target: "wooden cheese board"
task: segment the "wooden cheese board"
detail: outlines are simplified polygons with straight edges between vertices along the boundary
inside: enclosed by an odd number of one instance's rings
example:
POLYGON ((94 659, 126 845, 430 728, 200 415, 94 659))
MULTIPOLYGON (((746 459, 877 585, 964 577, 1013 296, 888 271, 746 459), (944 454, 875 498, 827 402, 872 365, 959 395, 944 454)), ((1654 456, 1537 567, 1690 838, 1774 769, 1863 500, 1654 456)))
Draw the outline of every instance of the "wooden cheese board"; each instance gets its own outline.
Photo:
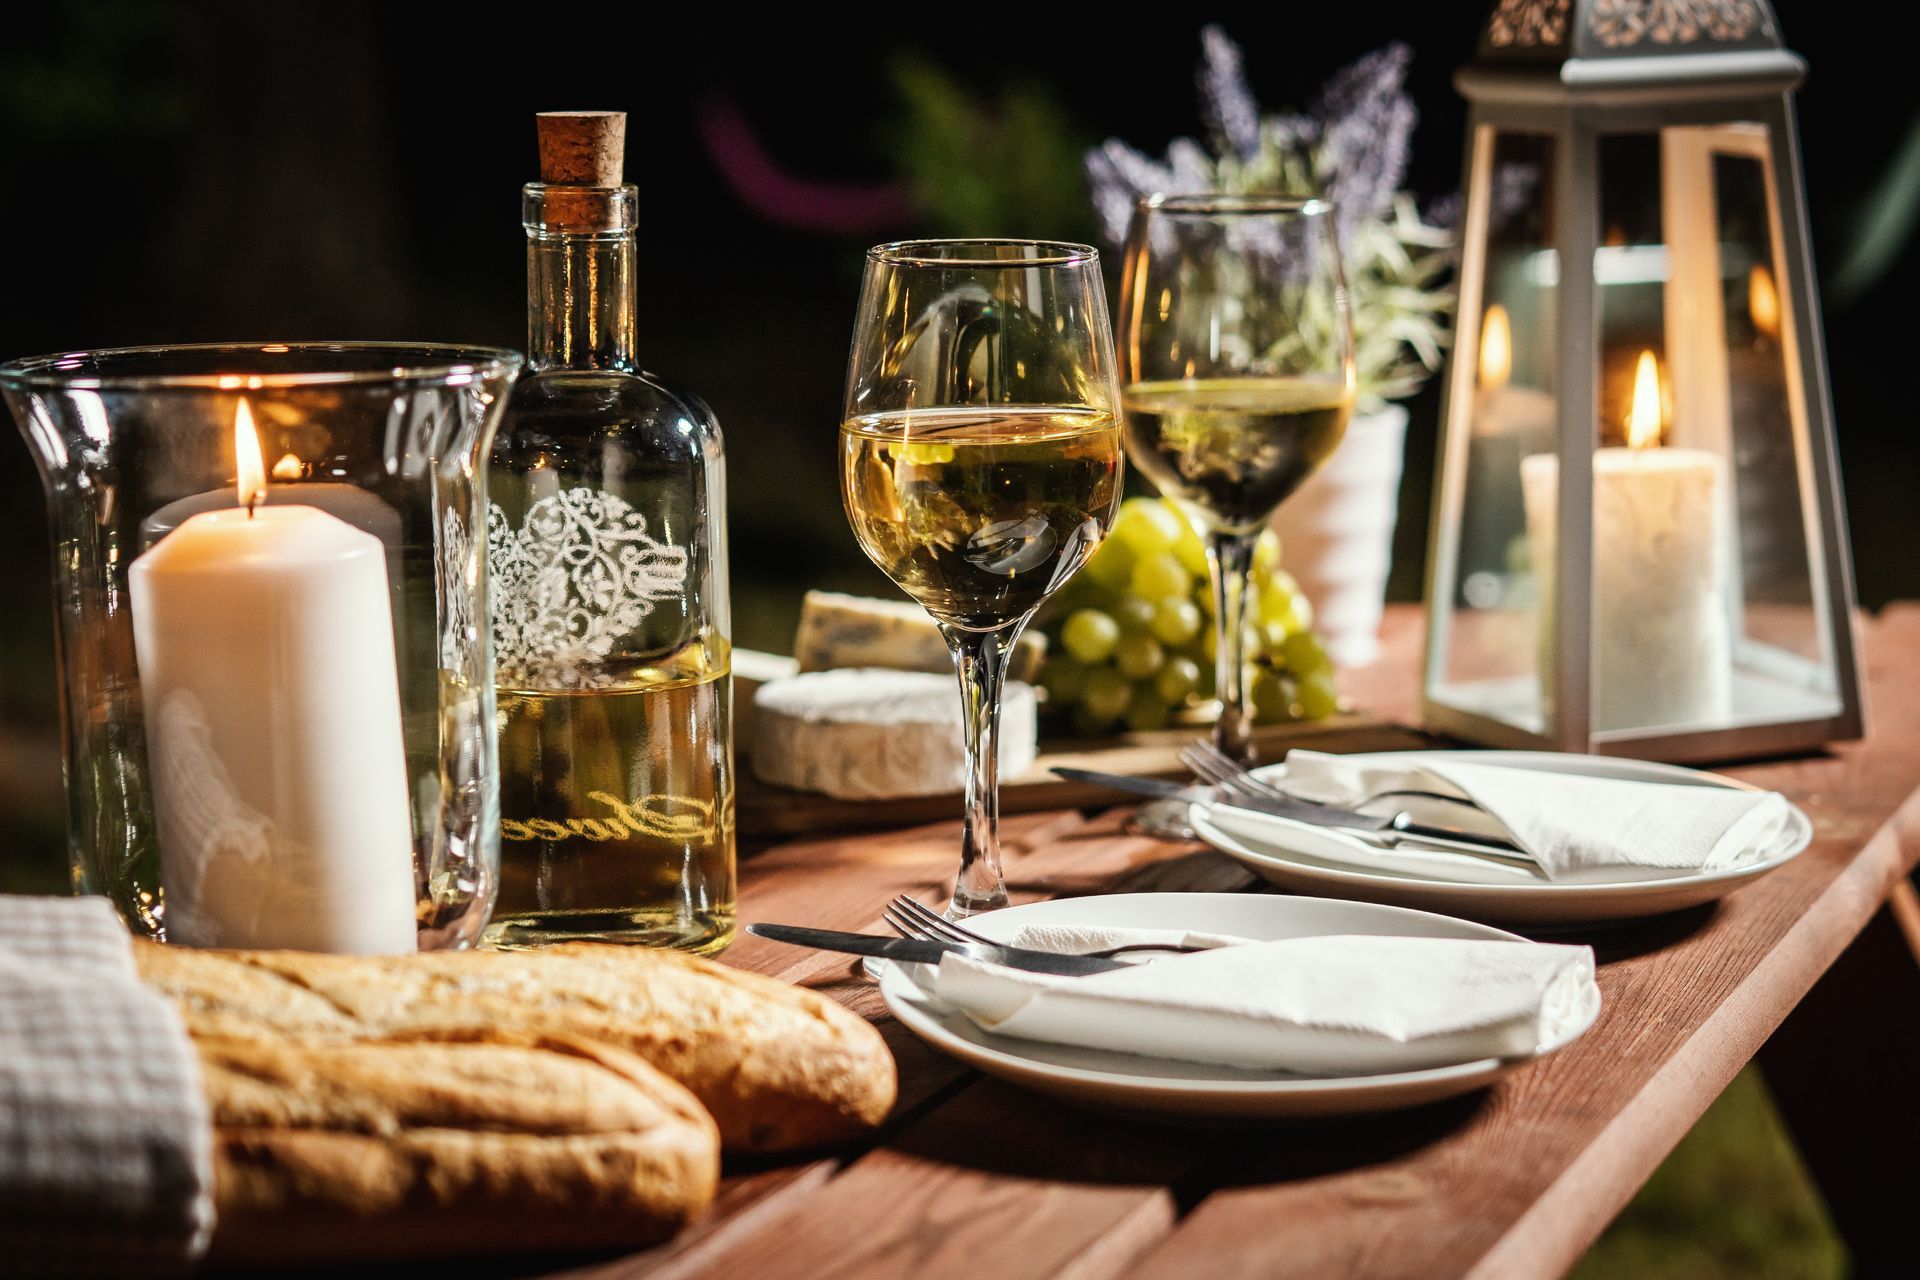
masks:
MULTIPOLYGON (((1060 779, 1050 771, 1058 766, 1181 780, 1189 776, 1177 753, 1206 732, 1204 727, 1188 726, 1092 739, 1043 739, 1034 765, 1017 777, 1003 778, 1000 793, 1001 813, 1111 805, 1122 798, 1113 791, 1060 779)), ((742 760, 737 776, 737 823, 743 839, 786 837, 823 832, 908 826, 960 818, 962 801, 959 794, 868 800, 848 800, 772 786, 753 777, 750 761, 742 760)), ((1433 739, 1417 730, 1365 712, 1346 712, 1323 720, 1267 726, 1256 729, 1256 747, 1260 760, 1278 760, 1293 748, 1349 753, 1417 749, 1434 745, 1433 739)))

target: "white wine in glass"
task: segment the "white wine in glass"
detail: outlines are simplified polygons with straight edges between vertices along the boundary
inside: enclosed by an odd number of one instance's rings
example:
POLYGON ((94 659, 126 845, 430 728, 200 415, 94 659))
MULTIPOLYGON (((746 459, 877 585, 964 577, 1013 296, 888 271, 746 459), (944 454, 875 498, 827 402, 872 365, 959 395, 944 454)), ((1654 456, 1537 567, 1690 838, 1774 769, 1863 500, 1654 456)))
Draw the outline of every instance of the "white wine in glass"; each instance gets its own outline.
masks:
POLYGON ((1322 377, 1260 377, 1137 383, 1123 391, 1129 453, 1162 494, 1200 507, 1220 529, 1258 531, 1277 508, 1329 457, 1344 436, 1353 401, 1352 389, 1342 382, 1322 377))
POLYGON ((842 485, 848 517, 864 550, 898 585, 941 621, 976 629, 996 628, 1027 615, 1084 563, 1102 537, 1120 489, 1121 451, 1119 424, 1112 411, 1091 409, 993 407, 871 415, 844 423, 841 438, 842 485))
POLYGON ((1121 496, 1122 451, 1118 384, 1097 253, 1085 246, 1046 241, 912 241, 869 250, 840 433, 839 470, 843 502, 857 541, 871 560, 933 616, 955 657, 967 740, 968 774, 960 868, 948 913, 955 919, 1007 904, 997 838, 997 739, 1000 696, 1007 657, 1033 612, 1087 561, 1110 527, 1121 496))
POLYGON ((1207 544, 1217 632, 1216 685, 1221 704, 1213 742, 1229 755, 1252 761, 1251 717, 1245 668, 1245 598, 1255 539, 1276 509, 1325 461, 1343 438, 1355 396, 1355 368, 1347 296, 1332 206, 1324 200, 1224 194, 1147 197, 1135 208, 1123 271, 1121 355, 1128 454, 1165 497, 1176 498, 1207 544))

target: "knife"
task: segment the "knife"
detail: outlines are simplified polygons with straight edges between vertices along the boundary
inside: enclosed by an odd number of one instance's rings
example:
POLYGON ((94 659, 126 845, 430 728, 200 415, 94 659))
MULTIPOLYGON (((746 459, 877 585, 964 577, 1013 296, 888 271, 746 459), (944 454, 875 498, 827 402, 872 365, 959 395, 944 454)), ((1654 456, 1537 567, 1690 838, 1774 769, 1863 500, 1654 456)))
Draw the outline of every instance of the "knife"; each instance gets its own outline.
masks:
POLYGON ((1131 967, 1124 961, 986 944, 967 944, 861 934, 778 924, 754 923, 745 926, 748 933, 774 941, 842 953, 878 957, 902 962, 936 964, 946 955, 958 955, 1025 971, 1060 976, 1083 976, 1131 967))
MULTIPOLYGON (((1314 826, 1345 831, 1363 838, 1374 837, 1391 847, 1403 843, 1419 847, 1471 853, 1536 868, 1536 859, 1503 837, 1421 823, 1399 814, 1393 819, 1311 802, 1270 797, 1237 797, 1230 801, 1213 794, 1206 799, 1207 804, 1268 814, 1314 826)), ((1183 784, 1160 779, 1056 766, 1051 772, 1068 780, 1156 798, 1195 798, 1194 792, 1205 794, 1211 789, 1195 784, 1183 784)))

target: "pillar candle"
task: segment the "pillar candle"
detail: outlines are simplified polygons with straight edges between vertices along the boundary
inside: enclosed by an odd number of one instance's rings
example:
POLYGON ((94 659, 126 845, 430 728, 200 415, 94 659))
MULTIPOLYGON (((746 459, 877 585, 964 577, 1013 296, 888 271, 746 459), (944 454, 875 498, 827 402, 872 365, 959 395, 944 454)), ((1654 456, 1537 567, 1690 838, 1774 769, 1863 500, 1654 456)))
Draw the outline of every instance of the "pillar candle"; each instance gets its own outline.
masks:
MULTIPOLYGON (((1724 598, 1724 540, 1720 537, 1722 461, 1701 450, 1656 447, 1608 447, 1594 453, 1592 676, 1594 730, 1725 723, 1730 711, 1731 657, 1724 598)), ((1541 618, 1551 618, 1556 587, 1559 460, 1551 454, 1524 458, 1522 472, 1528 531, 1541 595, 1541 618)), ((1543 693, 1552 687, 1552 628, 1543 645, 1543 693)))
POLYGON ((191 515, 130 565, 130 592, 169 940, 192 945, 393 954, 417 949, 413 846, 385 548, 379 539, 309 505, 258 505, 263 479, 251 487, 243 458, 240 487, 250 504, 191 515))

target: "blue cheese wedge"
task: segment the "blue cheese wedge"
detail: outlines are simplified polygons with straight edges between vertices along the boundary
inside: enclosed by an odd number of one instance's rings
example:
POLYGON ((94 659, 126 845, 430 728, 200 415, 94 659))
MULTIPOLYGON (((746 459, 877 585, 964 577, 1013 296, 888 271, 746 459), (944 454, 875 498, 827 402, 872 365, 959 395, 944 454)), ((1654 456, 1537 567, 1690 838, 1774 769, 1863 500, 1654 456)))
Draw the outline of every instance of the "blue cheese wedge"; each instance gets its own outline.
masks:
MULTIPOLYGON (((807 672, 765 683, 755 693, 751 765, 756 776, 769 784, 847 799, 881 799, 959 793, 965 788, 966 766, 959 691, 954 676, 869 668, 807 672)), ((1002 777, 1016 776, 1032 766, 1037 752, 1037 699, 1033 686, 1011 680, 1006 685, 1001 714, 999 764, 1002 777)))
MULTIPOLYGON (((933 620, 917 603, 874 599, 823 591, 808 591, 805 596, 794 652, 803 673, 844 668, 877 668, 945 674, 953 672, 952 655, 933 620)), ((1038 673, 1046 651, 1045 637, 1031 630, 1019 640, 1008 669, 1013 679, 1032 680, 1038 673)))

